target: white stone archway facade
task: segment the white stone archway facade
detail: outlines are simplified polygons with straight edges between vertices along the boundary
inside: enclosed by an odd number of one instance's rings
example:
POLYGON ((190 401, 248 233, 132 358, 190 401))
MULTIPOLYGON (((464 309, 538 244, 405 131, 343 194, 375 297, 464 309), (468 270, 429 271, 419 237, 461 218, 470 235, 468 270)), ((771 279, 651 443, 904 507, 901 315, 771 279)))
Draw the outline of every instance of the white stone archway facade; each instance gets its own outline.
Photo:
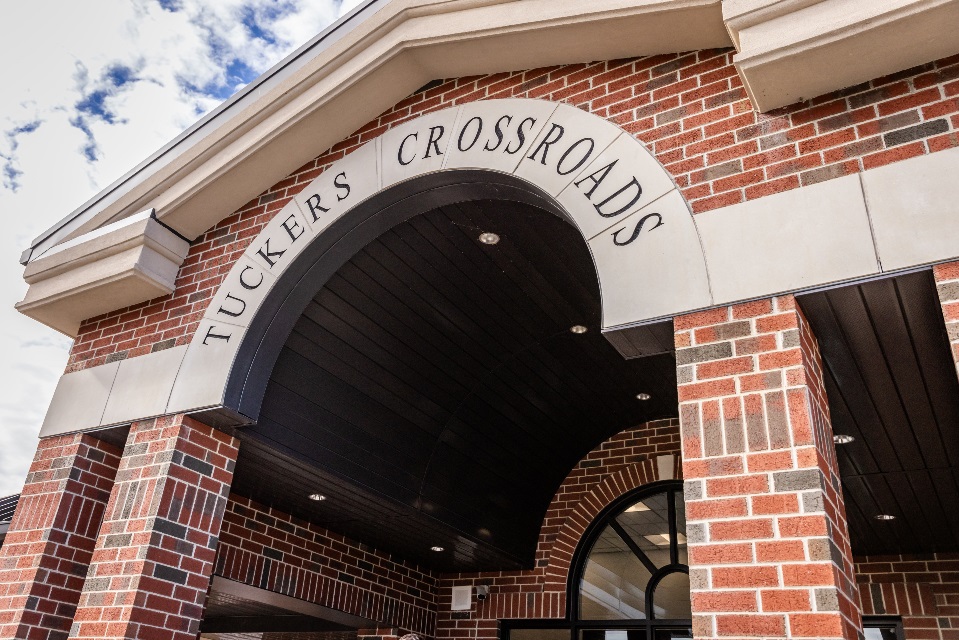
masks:
POLYGON ((166 411, 183 411, 220 405, 236 352, 264 297, 301 252, 344 214, 377 193, 411 179, 443 171, 481 169, 515 175, 555 199, 584 236, 593 256, 602 295, 604 330, 659 318, 686 309, 711 305, 707 272, 693 217, 671 177, 639 141, 610 122, 570 106, 540 100, 508 99, 478 102, 432 113, 402 124, 335 163, 305 188, 264 228, 233 267, 210 304, 181 364, 166 411), (636 273, 650 286, 637 287, 636 273))
MULTIPOLYGON (((589 245, 602 292, 603 330, 621 350, 629 329, 708 307, 879 275, 954 257, 954 182, 942 180, 954 161, 955 150, 922 157, 693 216, 670 174, 640 141, 608 120, 563 103, 528 99, 479 100, 430 113, 400 124, 330 165, 276 214, 236 262, 208 306, 189 344, 63 375, 43 425, 42 436, 113 425, 153 416, 224 408, 225 392, 237 350, 263 299, 297 256, 333 223, 375 195, 422 176, 477 169, 510 175, 540 191, 561 209, 589 245)), ((150 218, 136 219, 136 228, 147 223, 147 231, 170 234, 150 218)), ((246 418, 239 414, 230 420, 241 424, 246 418)))

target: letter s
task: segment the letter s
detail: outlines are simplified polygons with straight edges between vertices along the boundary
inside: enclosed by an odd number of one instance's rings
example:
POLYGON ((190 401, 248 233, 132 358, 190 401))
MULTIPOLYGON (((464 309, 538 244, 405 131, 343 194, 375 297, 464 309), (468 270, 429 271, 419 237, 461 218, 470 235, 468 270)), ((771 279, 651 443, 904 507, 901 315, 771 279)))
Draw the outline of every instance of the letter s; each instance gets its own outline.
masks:
POLYGON ((664 224, 662 217, 659 213, 650 213, 641 218, 637 223, 630 237, 621 243, 618 238, 620 232, 624 231, 627 227, 623 227, 615 231, 612 235, 615 246, 625 246, 635 241, 641 232, 646 221, 651 218, 656 218, 656 224, 648 230, 650 231, 654 230, 664 224))

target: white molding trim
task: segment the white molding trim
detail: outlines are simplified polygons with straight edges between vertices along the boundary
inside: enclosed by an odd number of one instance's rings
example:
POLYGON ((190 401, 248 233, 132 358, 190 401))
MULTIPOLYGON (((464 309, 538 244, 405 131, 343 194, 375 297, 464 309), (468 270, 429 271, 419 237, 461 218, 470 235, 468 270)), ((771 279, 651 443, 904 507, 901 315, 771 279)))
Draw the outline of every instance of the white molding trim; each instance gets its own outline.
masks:
POLYGON ((331 224, 381 191, 414 178, 438 172, 482 169, 513 175, 551 198, 580 232, 590 250, 600 286, 604 330, 713 304, 702 246, 689 208, 671 177, 640 141, 606 119, 561 103, 527 99, 504 99, 474 102, 428 114, 399 125, 339 161, 300 191, 262 230, 231 269, 212 298, 192 340, 171 393, 168 412, 221 405, 237 352, 265 297, 305 248, 320 238, 331 224), (636 274, 643 274, 643 287, 637 286, 636 274))
POLYGON ((83 320, 120 308, 172 293, 176 276, 189 250, 189 243, 156 220, 151 209, 100 228, 56 246, 47 255, 27 264, 23 277, 30 286, 24 299, 15 306, 20 312, 67 335, 75 336, 83 320))
POLYGON ((763 112, 805 100, 954 54, 959 50, 959 0, 723 0, 723 18, 738 51, 735 62, 754 107, 763 112))

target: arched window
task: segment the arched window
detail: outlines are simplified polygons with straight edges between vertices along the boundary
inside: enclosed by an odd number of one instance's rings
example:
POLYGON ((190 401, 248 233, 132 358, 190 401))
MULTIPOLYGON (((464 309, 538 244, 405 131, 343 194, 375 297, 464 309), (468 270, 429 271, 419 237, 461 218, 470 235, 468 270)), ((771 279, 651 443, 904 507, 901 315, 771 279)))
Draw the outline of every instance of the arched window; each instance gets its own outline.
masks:
POLYGON ((685 511, 681 481, 665 481, 648 485, 623 496, 605 509, 587 530, 575 555, 570 577, 567 620, 503 620, 504 640, 669 640, 692 639, 690 624, 691 613, 685 511))

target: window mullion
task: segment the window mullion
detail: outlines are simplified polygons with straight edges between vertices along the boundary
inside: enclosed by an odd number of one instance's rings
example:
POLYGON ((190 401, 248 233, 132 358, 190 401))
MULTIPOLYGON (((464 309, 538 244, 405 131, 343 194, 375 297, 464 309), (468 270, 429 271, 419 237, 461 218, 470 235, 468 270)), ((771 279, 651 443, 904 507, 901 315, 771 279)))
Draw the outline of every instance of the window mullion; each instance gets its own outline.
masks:
POLYGON ((644 565, 651 574, 655 574, 658 569, 640 548, 624 528, 614 518, 609 521, 609 526, 614 530, 633 553, 644 565))
POLYGON ((669 493, 667 502, 668 508, 669 535, 670 543, 670 564, 678 564, 678 552, 677 517, 675 502, 676 498, 676 492, 671 490, 669 493))

